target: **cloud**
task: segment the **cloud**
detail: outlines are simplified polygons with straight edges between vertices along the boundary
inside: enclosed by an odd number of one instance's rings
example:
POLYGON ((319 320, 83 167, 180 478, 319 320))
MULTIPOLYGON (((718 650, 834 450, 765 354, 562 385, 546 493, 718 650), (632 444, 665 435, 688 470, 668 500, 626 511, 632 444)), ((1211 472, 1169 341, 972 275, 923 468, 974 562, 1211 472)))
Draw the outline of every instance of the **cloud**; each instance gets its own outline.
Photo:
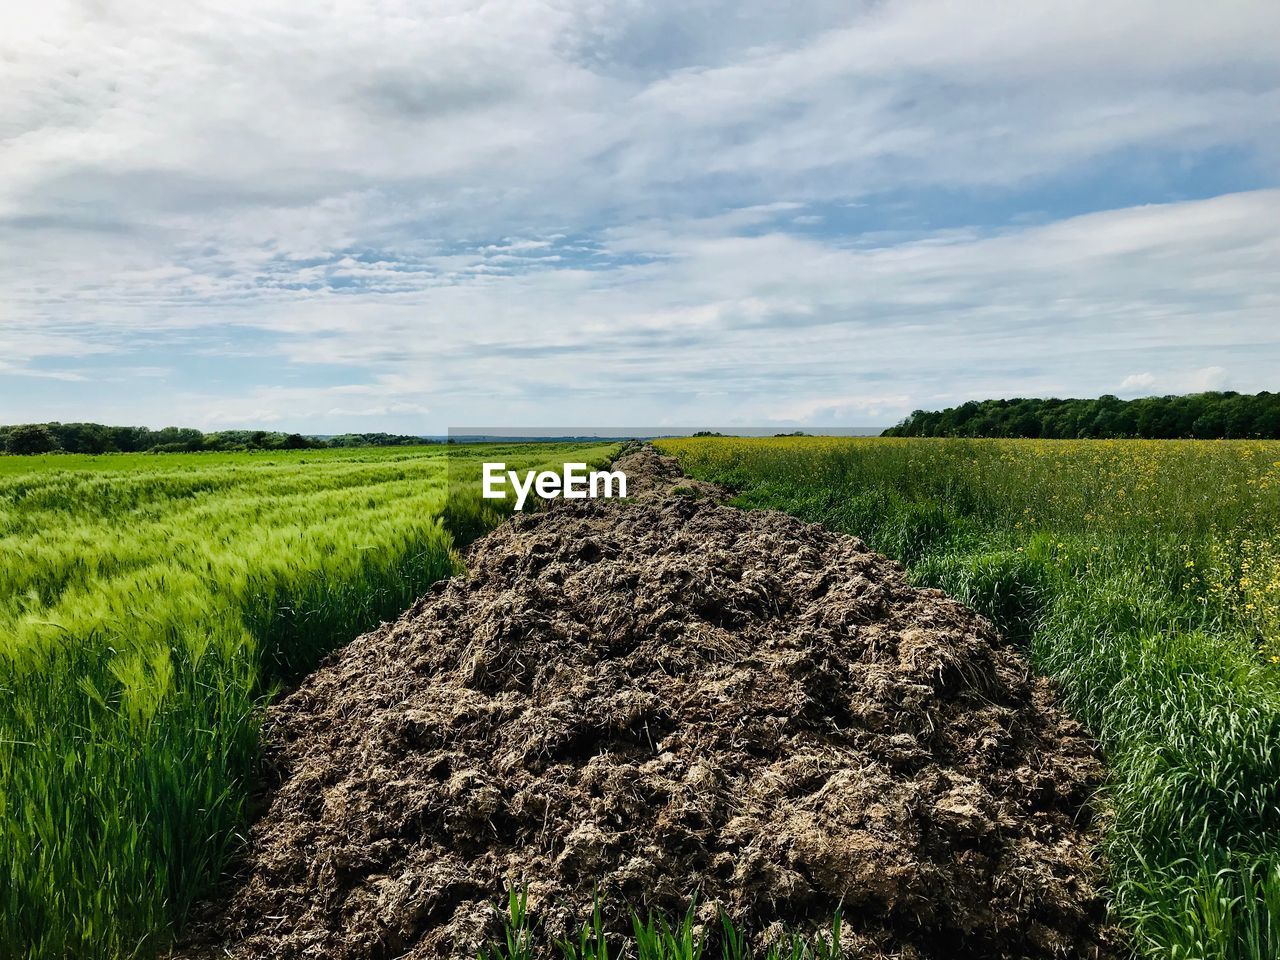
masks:
POLYGON ((579 2, 483 4, 338 3, 332 10, 275 0, 156 6, 136 0, 96 5, 54 1, 43 14, 7 9, 0 23, 9 65, 0 105, 8 136, 0 208, 36 216, 104 206, 127 220, 161 220, 211 208, 296 207, 361 195, 411 214, 436 213, 452 227, 551 213, 574 219, 597 216, 601 207, 689 202, 669 195, 672 185, 700 182, 717 198, 772 200, 779 191, 857 194, 905 182, 989 184, 1046 174, 1107 153, 1153 143, 1176 148, 1249 145, 1275 158, 1279 69, 1269 40, 1280 28, 1276 5, 1257 0, 1225 9, 1137 0, 1123 9, 1055 0, 974 8, 933 0, 861 5, 814 3, 784 17, 768 3, 686 5, 579 2))
POLYGON ((0 10, 0 402, 23 419, 75 405, 99 417, 352 426, 383 420, 399 429, 442 429, 452 420, 566 422, 587 409, 613 419, 760 420, 777 415, 895 420, 906 408, 995 393, 1137 391, 1177 383, 1265 384, 1274 355, 1279 208, 1273 170, 1280 155, 1280 67, 1269 39, 1280 30, 1280 6, 1257 0, 1221 7, 1137 0, 1122 6, 1054 0, 962 6, 940 0, 805 4, 590 1, 488 3, 343 0, 321 8, 273 0, 163 6, 132 0, 101 4, 56 0, 0 10), (174 371, 135 391, 110 386, 129 367, 174 371), (83 378, 97 390, 52 392, 31 378, 83 378))
POLYGON ((1210 366, 1194 371, 1188 381, 1188 387, 1190 391, 1205 391, 1222 389, 1228 381, 1228 372, 1221 366, 1210 366))
POLYGON ((1140 393, 1150 388, 1157 382, 1155 376, 1149 372, 1129 374, 1121 383, 1119 388, 1122 393, 1140 393))
POLYGON ((856 425, 880 425, 889 422, 895 413, 899 413, 910 406, 912 398, 904 394, 890 395, 871 393, 840 396, 809 397, 795 401, 779 409, 764 421, 790 424, 827 425, 851 424, 856 425))
MULTIPOLYGON (((1230 388, 1232 379, 1226 368, 1216 365, 1188 370, 1172 370, 1161 376, 1146 373, 1129 375, 1121 384, 1121 392, 1127 395, 1145 396, 1213 391, 1230 388)), ((1259 378, 1249 389, 1261 389, 1266 386, 1265 381, 1259 378)))
MULTIPOLYGON (((912 408, 995 394, 1073 394, 1158 389, 1201 389, 1215 376, 1188 362, 1218 354, 1230 358, 1245 383, 1263 387, 1280 338, 1272 321, 1280 301, 1280 277, 1240 267, 1280 257, 1280 241, 1270 225, 1280 218, 1280 191, 1265 191, 1187 203, 1113 211, 1047 224, 867 246, 837 244, 788 231, 784 211, 767 231, 754 216, 648 222, 601 239, 599 252, 613 265, 604 270, 561 266, 473 276, 457 270, 458 253, 421 261, 401 289, 329 287, 246 303, 232 289, 220 303, 191 306, 185 316, 207 309, 263 336, 279 367, 304 370, 344 370, 350 382, 336 387, 252 389, 234 401, 194 394, 180 402, 204 423, 203 409, 239 423, 259 412, 306 424, 324 416, 411 416, 411 409, 460 420, 570 422, 586 409, 615 422, 702 413, 728 423, 805 420, 867 424, 891 422, 912 408), (1131 374, 1135 359, 1151 369, 1131 374)), ((166 329, 146 326, 134 332, 163 337, 166 329)), ((174 276, 175 298, 190 281, 174 276)))

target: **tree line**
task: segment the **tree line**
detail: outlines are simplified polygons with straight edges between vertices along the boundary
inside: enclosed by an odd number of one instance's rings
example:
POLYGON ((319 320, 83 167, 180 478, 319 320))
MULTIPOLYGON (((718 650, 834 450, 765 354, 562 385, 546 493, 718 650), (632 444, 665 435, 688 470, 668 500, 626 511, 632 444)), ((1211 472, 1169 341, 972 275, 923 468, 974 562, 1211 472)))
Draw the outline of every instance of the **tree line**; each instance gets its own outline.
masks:
POLYGON ((0 426, 0 452, 21 455, 62 452, 96 454, 122 452, 176 452, 309 449, 366 446, 405 446, 433 442, 417 436, 382 433, 351 433, 328 437, 305 436, 300 434, 257 430, 231 430, 206 433, 193 428, 166 427, 158 430, 134 426, 111 426, 94 423, 49 423, 0 426))
POLYGON ((1108 394, 1094 399, 1050 399, 1028 398, 976 401, 937 411, 917 410, 882 435, 905 437, 1011 437, 1065 439, 1086 438, 1215 439, 1280 438, 1280 394, 1265 392, 1251 394, 1224 391, 1175 396, 1150 397, 1126 401, 1108 394))

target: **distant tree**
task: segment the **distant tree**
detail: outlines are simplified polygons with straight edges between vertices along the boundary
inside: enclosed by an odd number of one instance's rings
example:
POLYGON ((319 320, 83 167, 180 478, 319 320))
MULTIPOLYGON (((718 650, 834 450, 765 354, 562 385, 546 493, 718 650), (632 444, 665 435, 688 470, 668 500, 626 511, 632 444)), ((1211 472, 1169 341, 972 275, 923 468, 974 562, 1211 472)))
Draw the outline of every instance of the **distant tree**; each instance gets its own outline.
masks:
POLYGON ((424 445, 435 442, 422 437, 413 435, 398 435, 383 433, 366 433, 362 434, 345 434, 329 437, 326 444, 331 447, 424 445))
POLYGON ((14 427, 7 433, 6 448, 9 453, 19 455, 32 455, 52 452, 59 449, 55 438, 48 426, 41 424, 27 424, 14 427))
POLYGON ((1238 439, 1248 438, 1253 436, 1254 417, 1252 412, 1245 403, 1236 402, 1228 408, 1226 415, 1226 428, 1228 437, 1238 439))
POLYGON ((137 452, 147 450, 159 441, 157 432, 144 427, 125 427, 107 427, 114 446, 122 452, 137 452))
POLYGON ((1226 419, 1224 411, 1219 408, 1215 407, 1206 410, 1196 418, 1191 427, 1191 435, 1196 438, 1203 439, 1214 439, 1224 437, 1226 432, 1226 419))
POLYGON ((974 401, 939 411, 917 411, 884 433, 889 436, 1029 437, 1060 438, 1267 438, 1280 439, 1280 395, 1266 392, 1246 396, 1231 392, 1210 392, 1183 396, 1150 397, 1127 401, 1106 394, 1095 399, 1026 399, 974 401))
POLYGON ((1280 395, 1263 392, 1255 396, 1255 405, 1254 430, 1257 436, 1265 438, 1280 437, 1280 395))
POLYGON ((1026 437, 1040 437, 1042 433, 1041 423, 1035 413, 1029 410, 1019 414, 1011 424, 1009 430, 1009 436, 1026 437))
POLYGON ((113 452, 192 452, 202 450, 287 449, 308 449, 332 446, 389 446, 414 445, 434 442, 417 436, 380 433, 350 434, 328 439, 260 430, 232 430, 206 434, 196 429, 170 426, 157 430, 135 426, 110 426, 93 423, 53 423, 0 426, 0 452, 40 452, 57 451, 95 454, 113 452), (10 441, 16 435, 16 449, 11 449, 10 441))
MULTIPOLYGON (((75 441, 74 449, 78 452, 96 454, 111 452, 116 449, 109 428, 99 424, 87 423, 65 425, 74 431, 75 441)), ((73 447, 69 439, 64 437, 62 441, 63 449, 70 451, 73 447)))

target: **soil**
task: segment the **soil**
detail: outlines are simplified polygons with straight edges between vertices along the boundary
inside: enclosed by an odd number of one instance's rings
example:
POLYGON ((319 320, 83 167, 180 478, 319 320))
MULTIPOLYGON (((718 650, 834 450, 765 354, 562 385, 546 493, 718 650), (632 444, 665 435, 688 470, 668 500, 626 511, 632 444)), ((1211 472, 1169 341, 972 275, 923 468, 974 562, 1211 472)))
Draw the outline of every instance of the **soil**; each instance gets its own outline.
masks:
POLYGON ((763 943, 785 929, 826 925, 842 906, 847 958, 1084 957, 1107 953, 1091 799, 1102 773, 1093 744, 1055 704, 1053 691, 986 620, 938 591, 911 587, 899 566, 849 538, 779 513, 725 507, 718 489, 684 479, 675 463, 646 447, 619 460, 633 496, 626 501, 557 501, 543 512, 520 515, 471 546, 468 576, 440 583, 400 618, 352 642, 271 710, 266 735, 269 786, 233 890, 199 922, 187 954, 261 958, 432 958, 468 955, 501 929, 496 905, 510 885, 527 885, 531 912, 549 937, 575 934, 599 889, 611 925, 626 928, 626 909, 681 915, 695 892, 704 922, 724 910, 763 943))

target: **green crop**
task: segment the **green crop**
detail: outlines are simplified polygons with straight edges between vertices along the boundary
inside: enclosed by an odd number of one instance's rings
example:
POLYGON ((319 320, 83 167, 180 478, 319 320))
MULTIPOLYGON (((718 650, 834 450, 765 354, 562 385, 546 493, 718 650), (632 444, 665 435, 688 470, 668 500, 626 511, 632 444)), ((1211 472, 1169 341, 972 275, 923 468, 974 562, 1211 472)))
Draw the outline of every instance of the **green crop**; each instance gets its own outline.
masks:
MULTIPOLYGON (((837 911, 828 930, 808 935, 792 932, 780 934, 763 952, 753 952, 745 935, 728 916, 721 915, 717 924, 704 925, 697 921, 696 903, 691 903, 684 915, 673 923, 661 916, 630 911, 632 931, 630 937, 609 936, 604 929, 602 899, 596 895, 590 920, 583 924, 577 937, 557 943, 560 958, 569 960, 685 960, 841 960, 842 918, 837 911)), ((526 960, 555 955, 547 938, 540 936, 525 890, 513 887, 508 893, 508 907, 502 917, 504 933, 502 940, 479 951, 479 960, 526 960)))
MULTIPOLYGON (((140 957, 160 949, 233 852, 251 786, 262 709, 274 691, 298 678, 334 648, 407 607, 430 583, 458 569, 450 530, 444 522, 447 476, 445 447, 214 454, 0 457, 0 957, 140 957)), ((602 464, 613 448, 545 444, 451 450, 449 470, 476 468, 482 455, 521 467, 557 466, 567 457, 602 464)), ((469 513, 470 524, 492 523, 501 513, 490 508, 469 513)))
POLYGON ((1067 707, 1098 736, 1111 770, 1103 800, 1109 826, 1103 849, 1111 870, 1113 911, 1142 955, 1165 960, 1270 960, 1280 955, 1280 668, 1280 443, 1261 441, 1054 441, 800 438, 767 440, 693 439, 661 442, 694 476, 735 486, 740 506, 780 508, 864 538, 871 547, 905 562, 915 582, 943 588, 981 611, 1028 648, 1033 666, 1056 680, 1067 707))

